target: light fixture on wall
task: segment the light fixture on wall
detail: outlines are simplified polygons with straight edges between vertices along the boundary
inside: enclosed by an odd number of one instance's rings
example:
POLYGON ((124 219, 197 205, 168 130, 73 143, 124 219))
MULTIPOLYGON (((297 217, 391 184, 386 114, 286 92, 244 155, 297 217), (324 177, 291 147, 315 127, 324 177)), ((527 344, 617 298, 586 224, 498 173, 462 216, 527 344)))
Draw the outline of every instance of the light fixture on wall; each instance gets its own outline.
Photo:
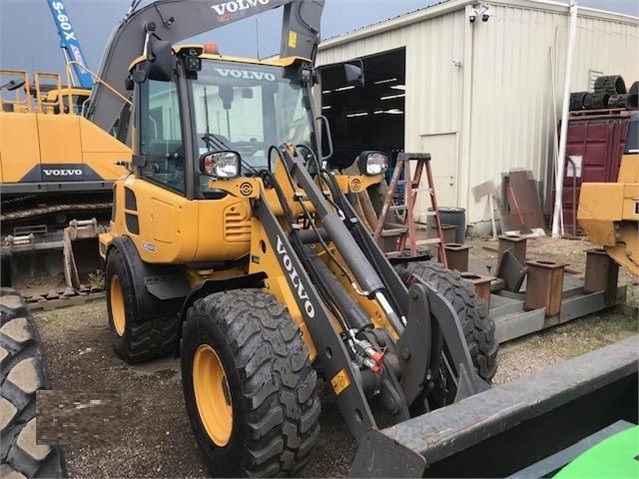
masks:
POLYGON ((481 18, 482 22, 488 22, 492 14, 491 7, 485 4, 480 4, 473 7, 469 14, 469 23, 474 24, 478 18, 481 18))
POLYGON ((486 5, 482 5, 481 14, 481 18, 483 22, 488 22, 492 14, 490 6, 486 5))

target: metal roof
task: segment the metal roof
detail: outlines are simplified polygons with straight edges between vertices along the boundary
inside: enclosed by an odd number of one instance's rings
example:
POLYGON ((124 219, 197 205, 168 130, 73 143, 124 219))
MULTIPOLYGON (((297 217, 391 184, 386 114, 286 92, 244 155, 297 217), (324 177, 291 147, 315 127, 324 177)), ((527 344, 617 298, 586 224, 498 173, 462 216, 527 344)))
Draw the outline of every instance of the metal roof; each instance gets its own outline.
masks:
MULTIPOLYGON (((354 31, 342 34, 322 40, 319 46, 320 50, 330 48, 341 44, 379 34, 391 30, 399 28, 464 9, 468 5, 475 5, 479 3, 490 5, 500 5, 512 7, 517 7, 569 14, 569 6, 565 3, 548 0, 447 0, 414 11, 360 28, 354 31)), ((635 25, 639 25, 639 17, 597 9, 584 7, 579 7, 579 16, 588 17, 635 25)))

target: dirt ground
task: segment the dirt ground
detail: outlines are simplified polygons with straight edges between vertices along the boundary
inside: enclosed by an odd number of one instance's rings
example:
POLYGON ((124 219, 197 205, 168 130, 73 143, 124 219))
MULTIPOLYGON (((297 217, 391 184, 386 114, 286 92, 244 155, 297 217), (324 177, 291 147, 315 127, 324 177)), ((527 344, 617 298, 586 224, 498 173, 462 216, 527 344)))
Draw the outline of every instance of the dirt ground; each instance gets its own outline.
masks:
MULTIPOLYGON (((104 302, 100 301, 78 306, 35 313, 54 386, 56 390, 119 393, 121 412, 116 424, 111 424, 109 437, 81 445, 69 444, 65 449, 69 477, 204 477, 206 472, 190 430, 182 395, 179 359, 167 358, 135 367, 124 364, 111 351, 104 302)), ((585 318, 502 345, 499 355, 499 368, 494 384, 501 384, 543 370, 551 365, 637 333, 637 315, 613 311, 585 318)), ((321 422, 322 432, 312 458, 300 477, 341 477, 346 475, 356 449, 335 405, 323 394, 321 422)), ((590 246, 585 242, 542 238, 529 241, 529 257, 568 261, 575 270, 583 271, 585 260, 584 250, 590 246)), ((497 248, 492 240, 471 240, 471 254, 489 261, 497 258, 495 252, 483 248, 497 248)), ((628 284, 630 301, 636 301, 637 282, 623 272, 619 283, 628 284)))

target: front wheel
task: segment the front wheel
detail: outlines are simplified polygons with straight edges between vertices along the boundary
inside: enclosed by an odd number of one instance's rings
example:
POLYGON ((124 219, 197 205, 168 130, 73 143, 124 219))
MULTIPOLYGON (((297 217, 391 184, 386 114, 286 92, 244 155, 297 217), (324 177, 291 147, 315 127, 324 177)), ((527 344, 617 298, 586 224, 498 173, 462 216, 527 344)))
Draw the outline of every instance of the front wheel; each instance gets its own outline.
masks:
MULTIPOLYGON (((439 264, 427 262, 414 262, 396 266, 399 275, 408 286, 415 281, 414 276, 418 276, 427 282, 450 302, 458 316, 475 370, 480 377, 488 383, 492 381, 497 369, 498 343, 495 338, 495 327, 494 322, 490 317, 484 302, 479 298, 471 284, 463 280, 459 272, 450 270, 439 264)), ((441 395, 440 405, 451 403, 454 397, 454 391, 450 390, 441 395)), ((443 373, 444 384, 447 382, 443 373)))
POLYGON ((188 312, 183 328, 182 357, 182 381, 187 411, 196 440, 212 475, 216 477, 229 477, 290 475, 303 467, 318 436, 320 404, 316 389, 316 374, 308 360, 308 351, 297 327, 286 311, 273 297, 257 290, 234 290, 210 295, 195 302, 188 312))

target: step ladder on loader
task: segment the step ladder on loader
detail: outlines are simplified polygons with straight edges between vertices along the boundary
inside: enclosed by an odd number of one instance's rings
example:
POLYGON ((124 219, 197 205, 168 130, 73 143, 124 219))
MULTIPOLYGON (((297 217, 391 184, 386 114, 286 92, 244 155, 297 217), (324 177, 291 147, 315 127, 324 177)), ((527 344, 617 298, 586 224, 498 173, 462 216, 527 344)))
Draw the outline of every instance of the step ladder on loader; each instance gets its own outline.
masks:
POLYGON ((380 215, 379 221, 374 232, 374 238, 380 246, 384 238, 391 237, 397 237, 396 251, 387 252, 388 257, 395 257, 404 255, 408 245, 412 257, 417 256, 417 246, 429 245, 437 245, 440 263, 447 265, 446 252, 444 246, 442 224, 439 212, 430 162, 432 156, 427 153, 400 153, 393 173, 380 215), (435 218, 437 237, 421 240, 417 240, 414 212, 418 192, 428 192, 432 208, 426 212, 426 216, 431 216, 435 218), (401 224, 386 222, 391 210, 403 215, 403 220, 401 224), (399 185, 404 185, 403 203, 395 205, 395 199, 399 185), (424 170, 426 171, 427 187, 422 187, 420 183, 424 170), (411 174, 411 161, 416 162, 414 174, 411 174))

